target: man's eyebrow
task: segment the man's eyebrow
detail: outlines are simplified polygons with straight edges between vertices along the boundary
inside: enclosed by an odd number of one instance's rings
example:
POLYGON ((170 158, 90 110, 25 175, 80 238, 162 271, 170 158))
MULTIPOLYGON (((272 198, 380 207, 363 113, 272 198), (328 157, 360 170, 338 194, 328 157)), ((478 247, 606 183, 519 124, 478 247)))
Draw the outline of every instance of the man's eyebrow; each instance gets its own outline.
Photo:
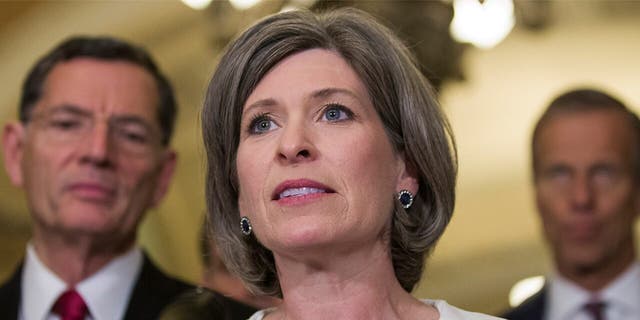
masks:
MULTIPOLYGON (((71 104, 62 104, 57 106, 52 107, 45 113, 50 114, 66 113, 86 117, 92 117, 93 113, 90 111, 75 105, 71 104)), ((147 120, 142 117, 137 115, 127 114, 123 114, 119 115, 117 114, 111 116, 111 121, 118 123, 131 124, 136 124, 141 125, 150 130, 154 127, 147 120)))
POLYGON ((144 126, 145 128, 149 130, 153 130, 153 125, 148 122, 147 120, 142 117, 135 115, 113 115, 111 121, 118 123, 127 124, 132 124, 144 126))
POLYGON ((63 104, 51 107, 48 111, 44 112, 49 114, 62 113, 70 113, 76 115, 87 116, 91 116, 91 112, 88 111, 78 106, 71 104, 63 104))

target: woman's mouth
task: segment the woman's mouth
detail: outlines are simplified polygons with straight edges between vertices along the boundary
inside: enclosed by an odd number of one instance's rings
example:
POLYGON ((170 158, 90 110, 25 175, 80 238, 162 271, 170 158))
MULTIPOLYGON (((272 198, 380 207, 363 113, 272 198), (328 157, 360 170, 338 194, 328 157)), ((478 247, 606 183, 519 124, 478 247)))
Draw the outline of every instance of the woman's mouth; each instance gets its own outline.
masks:
POLYGON ((292 203, 298 200, 310 200, 329 193, 335 193, 335 191, 321 183, 307 179, 299 179, 295 180, 286 180, 277 186, 272 195, 272 200, 281 202, 292 203))
POLYGON ((287 189, 280 193, 278 199, 301 196, 310 195, 308 194, 326 193, 325 189, 310 187, 301 187, 299 188, 295 188, 287 189))

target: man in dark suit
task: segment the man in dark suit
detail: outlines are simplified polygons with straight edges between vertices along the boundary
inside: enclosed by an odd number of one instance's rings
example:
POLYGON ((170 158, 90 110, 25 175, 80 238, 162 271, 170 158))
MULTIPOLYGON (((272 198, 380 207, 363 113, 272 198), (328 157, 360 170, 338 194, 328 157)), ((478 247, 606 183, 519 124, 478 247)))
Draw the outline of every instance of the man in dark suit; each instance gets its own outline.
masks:
POLYGON ((243 284, 241 279, 231 273, 227 268, 222 260, 217 246, 214 240, 207 231, 211 230, 210 219, 206 219, 200 232, 200 253, 204 268, 202 276, 202 283, 203 287, 208 288, 232 298, 245 304, 260 309, 266 309, 274 306, 280 303, 280 299, 271 296, 263 295, 256 295, 250 292, 243 284))
POLYGON ((551 103, 538 122, 534 131, 532 146, 534 180, 537 205, 545 235, 553 254, 555 269, 540 292, 504 316, 513 320, 603 320, 623 320, 640 319, 640 267, 636 259, 634 227, 640 208, 640 119, 617 99, 601 91, 589 89, 579 89, 562 94, 551 103))
MULTIPOLYGON (((135 243, 138 226, 145 212, 158 204, 167 191, 176 164, 176 154, 169 145, 176 112, 175 100, 171 86, 146 51, 129 43, 109 37, 77 37, 66 40, 38 61, 25 79, 19 110, 19 121, 5 125, 2 141, 5 168, 13 184, 24 188, 32 221, 32 238, 27 247, 25 258, 9 281, 0 288, 0 319, 47 319, 57 316, 62 319, 156 319, 163 307, 192 286, 161 273, 135 243)), ((220 296, 221 305, 234 302, 220 296)))

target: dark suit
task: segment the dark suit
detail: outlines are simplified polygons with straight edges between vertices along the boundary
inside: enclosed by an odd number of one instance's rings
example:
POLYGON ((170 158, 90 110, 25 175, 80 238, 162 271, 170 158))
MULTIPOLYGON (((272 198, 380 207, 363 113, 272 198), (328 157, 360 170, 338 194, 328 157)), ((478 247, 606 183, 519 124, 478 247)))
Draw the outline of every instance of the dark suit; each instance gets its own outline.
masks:
MULTIPOLYGON (((170 303, 178 296, 189 289, 194 287, 185 283, 167 276, 158 269, 145 254, 141 271, 131 294, 131 297, 127 307, 124 320, 133 320, 156 319, 163 308, 170 303)), ((22 265, 20 265, 9 280, 0 287, 0 319, 17 319, 21 296, 22 265)))
POLYGON ((506 313, 502 315, 502 317, 511 320, 542 320, 544 317, 544 313, 545 309, 547 292, 546 287, 543 287, 540 291, 525 301, 515 308, 506 313))
POLYGON ((225 297, 217 293, 204 288, 199 288, 189 291, 179 297, 175 302, 170 305, 161 313, 160 320, 243 320, 247 319, 257 311, 255 308, 248 306, 225 297))

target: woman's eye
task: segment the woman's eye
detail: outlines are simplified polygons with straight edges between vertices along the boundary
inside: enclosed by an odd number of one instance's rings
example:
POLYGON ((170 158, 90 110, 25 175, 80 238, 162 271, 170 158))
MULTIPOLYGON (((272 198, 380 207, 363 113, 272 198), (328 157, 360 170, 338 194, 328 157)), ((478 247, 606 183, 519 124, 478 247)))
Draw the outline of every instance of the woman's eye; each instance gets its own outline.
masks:
POLYGON ((343 106, 339 105, 329 105, 325 110, 323 115, 323 119, 332 122, 342 121, 346 120, 351 119, 353 115, 352 112, 347 109, 343 106))
POLYGON ((278 127, 277 126, 277 125, 269 116, 265 115, 259 115, 253 120, 252 121, 250 127, 250 133, 255 134, 260 134, 268 132, 278 127))

